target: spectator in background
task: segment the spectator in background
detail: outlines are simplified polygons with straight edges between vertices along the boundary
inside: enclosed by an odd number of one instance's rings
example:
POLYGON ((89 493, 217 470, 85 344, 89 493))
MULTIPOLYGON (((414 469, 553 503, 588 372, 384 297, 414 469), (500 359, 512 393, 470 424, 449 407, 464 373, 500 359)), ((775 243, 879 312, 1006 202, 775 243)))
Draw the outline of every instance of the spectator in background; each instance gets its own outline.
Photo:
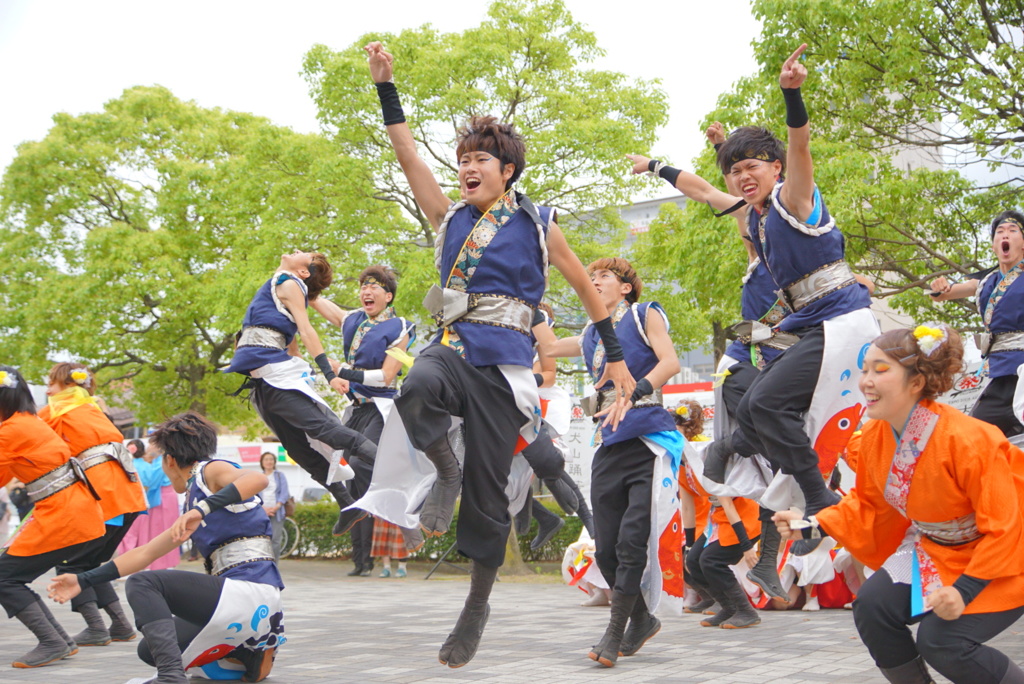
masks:
POLYGON ((285 514, 285 505, 290 495, 287 480, 283 473, 276 470, 277 457, 274 453, 267 451, 262 454, 260 461, 262 472, 268 479, 268 486, 260 494, 265 511, 270 519, 272 530, 272 544, 275 560, 280 560, 285 514))
MULTIPOLYGON (((130 440, 127 447, 134 457, 134 463, 142 483, 146 490, 147 508, 146 515, 140 517, 132 526, 116 550, 119 555, 146 544, 171 525, 179 515, 178 497, 165 474, 158 459, 159 451, 155 446, 146 447, 140 439, 130 440)), ((177 549, 160 557, 148 566, 147 570, 158 570, 174 568, 180 563, 180 553, 177 549)))

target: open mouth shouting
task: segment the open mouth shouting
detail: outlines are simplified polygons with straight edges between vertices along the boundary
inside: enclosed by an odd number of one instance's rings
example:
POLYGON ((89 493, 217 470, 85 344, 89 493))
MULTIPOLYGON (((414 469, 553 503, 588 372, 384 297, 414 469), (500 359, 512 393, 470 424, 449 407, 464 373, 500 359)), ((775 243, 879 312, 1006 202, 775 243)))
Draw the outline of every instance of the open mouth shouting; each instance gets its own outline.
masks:
POLYGON ((474 177, 467 177, 465 182, 466 188, 469 191, 475 190, 477 188, 481 185, 481 179, 474 177))

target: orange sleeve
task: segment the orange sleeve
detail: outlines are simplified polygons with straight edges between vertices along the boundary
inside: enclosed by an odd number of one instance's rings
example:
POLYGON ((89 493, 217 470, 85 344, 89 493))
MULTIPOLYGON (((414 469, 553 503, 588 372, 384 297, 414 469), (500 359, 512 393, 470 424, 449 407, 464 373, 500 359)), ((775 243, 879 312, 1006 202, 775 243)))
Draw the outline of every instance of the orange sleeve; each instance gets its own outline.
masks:
POLYGON ((881 428, 889 429, 887 424, 879 425, 877 421, 871 421, 865 429, 857 449, 859 466, 854 487, 840 503, 820 511, 816 517, 825 533, 834 538, 858 560, 874 570, 878 569, 899 546, 910 522, 884 500, 884 484, 888 474, 888 460, 881 455, 894 453, 895 443, 881 428))

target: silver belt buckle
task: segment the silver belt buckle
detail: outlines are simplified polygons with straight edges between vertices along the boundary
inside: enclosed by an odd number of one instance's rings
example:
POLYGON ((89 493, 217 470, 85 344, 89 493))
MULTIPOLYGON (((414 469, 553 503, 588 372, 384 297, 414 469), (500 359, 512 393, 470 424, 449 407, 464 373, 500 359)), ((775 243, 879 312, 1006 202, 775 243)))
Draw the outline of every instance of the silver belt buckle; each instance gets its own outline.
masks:
POLYGON ((469 311, 469 294, 455 289, 441 287, 435 283, 423 299, 423 305, 431 313, 434 320, 440 327, 448 327, 455 321, 463 317, 469 311))

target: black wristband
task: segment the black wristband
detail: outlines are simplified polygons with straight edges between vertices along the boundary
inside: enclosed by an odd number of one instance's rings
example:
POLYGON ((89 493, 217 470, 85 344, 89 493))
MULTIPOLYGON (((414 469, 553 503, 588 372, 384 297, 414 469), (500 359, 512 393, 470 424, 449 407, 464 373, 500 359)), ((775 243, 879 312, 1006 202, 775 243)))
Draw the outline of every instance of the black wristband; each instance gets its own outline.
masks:
POLYGON ((724 143, 718 142, 720 143, 715 143, 714 142, 713 147, 716 152, 721 148, 724 143))
POLYGON ((362 384, 364 380, 364 372, 346 368, 340 368, 336 376, 345 380, 362 384))
POLYGON ((984 588, 989 584, 991 580, 985 580, 963 574, 954 581, 953 585, 960 593, 964 602, 965 606, 971 603, 984 588))
POLYGON ((696 529, 693 527, 684 528, 684 533, 685 543, 686 547, 692 547, 696 540, 696 529))
POLYGON ((204 518, 213 512, 229 505, 243 502, 241 496, 234 483, 230 483, 219 491, 200 501, 193 505, 192 509, 200 511, 204 518))
POLYGON ((544 383, 545 380, 543 375, 539 373, 534 373, 533 376, 537 385, 537 387, 541 387, 544 383))
POLYGON ((531 327, 535 327, 543 323, 546 323, 546 316, 544 311, 538 308, 534 309, 531 327))
POLYGON ((654 389, 650 381, 645 377, 637 381, 635 387, 630 399, 631 403, 636 403, 641 398, 649 395, 653 393, 654 389))
POLYGON ((781 88, 786 106, 786 123, 789 128, 800 128, 808 124, 809 118, 801 93, 800 88, 781 88))
POLYGON ((730 524, 737 537, 740 549, 745 552, 753 548, 753 544, 748 536, 742 521, 730 524))
POLYGON ((98 567, 78 574, 78 579, 79 585, 82 590, 104 583, 113 581, 117 579, 121 576, 119 571, 116 565, 112 560, 98 567))
POLYGON ((315 357, 314 361, 328 382, 329 382, 338 376, 334 372, 327 357, 326 353, 322 353, 315 357))
POLYGON ((614 326, 610 317, 608 317, 594 323, 595 330, 597 330, 605 348, 605 358, 607 362, 616 362, 624 360, 624 353, 616 334, 614 326))
POLYGON ((392 82, 386 82, 382 83, 375 83, 382 110, 383 120, 386 126, 405 122, 406 120, 395 84, 392 82))
POLYGON ((676 186, 676 182, 681 171, 673 167, 666 165, 659 161, 653 159, 649 161, 648 170, 653 173, 658 169, 657 172, 658 176, 665 180, 674 187, 676 186), (661 165, 660 170, 658 167, 659 163, 661 165))

